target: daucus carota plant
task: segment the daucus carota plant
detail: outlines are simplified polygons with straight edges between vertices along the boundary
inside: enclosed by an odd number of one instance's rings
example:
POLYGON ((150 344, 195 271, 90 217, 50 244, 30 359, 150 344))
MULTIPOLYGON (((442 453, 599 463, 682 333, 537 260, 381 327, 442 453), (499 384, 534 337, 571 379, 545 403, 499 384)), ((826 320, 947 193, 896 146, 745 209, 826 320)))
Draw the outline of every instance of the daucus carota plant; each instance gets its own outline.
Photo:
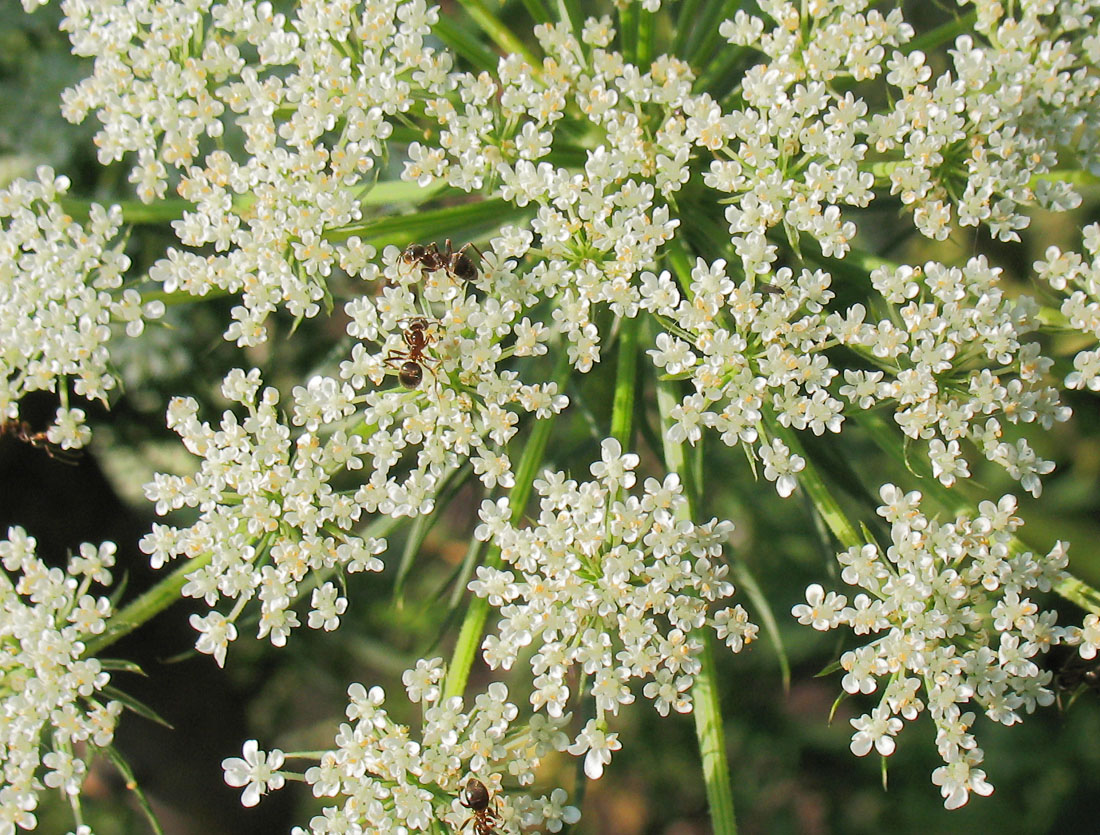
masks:
MULTIPOLYGON (((909 18, 900 6, 862 0, 500 3, 466 0, 445 11, 424 2, 64 2, 61 26, 89 71, 61 97, 66 119, 95 121, 97 160, 127 170, 129 199, 107 209, 73 200, 68 181, 45 168, 0 192, 0 418, 17 423, 28 392, 54 391, 60 406, 44 438, 68 450, 93 437, 76 397, 109 403, 121 380, 171 396, 166 418, 193 461, 145 485, 159 521, 140 543, 155 567, 178 570, 122 612, 72 657, 98 653, 182 594, 207 608, 191 616, 198 650, 226 666, 246 628, 282 648, 304 627, 333 633, 356 612, 355 573, 386 572, 402 588, 419 542, 449 504, 476 496, 477 527, 451 593, 463 616, 444 640, 450 660, 420 658, 403 676, 408 702, 394 719, 381 686, 355 683, 331 750, 285 754, 250 741, 223 768, 247 806, 296 777, 326 804, 308 832, 559 831, 582 814, 541 766, 550 755, 576 757, 587 780, 598 780, 630 740, 618 723, 625 708, 648 700, 660 716, 693 713, 713 831, 736 831, 716 668, 767 630, 782 643, 765 595, 740 602, 735 509, 720 501, 728 474, 778 497, 807 496, 832 539, 846 595, 811 584, 793 619, 822 631, 847 626, 858 638, 838 654, 843 690, 870 710, 852 721, 851 751, 891 756, 903 725, 927 712, 944 765, 931 775, 951 810, 993 790, 972 728, 981 715, 1010 726, 1055 697, 1043 654, 1060 643, 1095 656, 1100 598, 1071 575, 1065 542, 1035 553, 1019 540, 1015 497, 986 494, 973 475, 1013 485, 1043 506, 1045 434, 1073 417, 1064 390, 1100 391, 1100 231, 1081 229, 1085 255, 1045 247, 1024 288, 1003 253, 1028 253, 1034 214, 1076 209, 1100 165, 1100 2, 978 1, 909 18), (228 373, 214 380, 180 369, 175 391, 141 364, 166 324, 186 332, 194 310, 216 311, 228 373), (1092 610, 1082 627, 1060 626, 1038 596, 1055 590, 1092 610), (831 462, 874 456, 858 491, 831 462), (134 237, 160 244, 140 265, 124 254, 134 237), (490 683, 472 697, 468 680, 479 655, 490 683), (840 502, 840 488, 864 497, 862 506, 840 502), (1049 336, 1077 332, 1069 350, 1049 336)), ((15 649, 0 685, 7 716, 35 694, 15 649)), ((4 774, 17 826, 31 828, 37 778, 4 774)), ((77 795, 80 773, 49 763, 45 784, 77 795)))

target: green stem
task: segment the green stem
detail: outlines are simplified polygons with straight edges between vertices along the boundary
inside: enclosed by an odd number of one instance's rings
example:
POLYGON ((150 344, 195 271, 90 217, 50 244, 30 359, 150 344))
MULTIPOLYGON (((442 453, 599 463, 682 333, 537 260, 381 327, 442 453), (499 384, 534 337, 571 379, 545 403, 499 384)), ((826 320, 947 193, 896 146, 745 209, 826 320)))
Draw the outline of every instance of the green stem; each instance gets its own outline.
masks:
POLYGON ((573 34, 579 41, 581 37, 581 29, 583 21, 583 17, 577 0, 557 0, 558 11, 558 15, 561 22, 568 23, 573 34))
POLYGON ((631 448, 637 372, 637 352, 639 321, 638 317, 622 319, 620 323, 618 357, 611 423, 611 436, 618 440, 624 451, 631 448))
MULTIPOLYGON (((737 830, 723 724, 718 697, 714 655, 711 634, 703 629, 694 631, 694 636, 702 642, 701 668, 692 686, 693 712, 711 821, 711 831, 717 835, 736 835, 737 830)), ((686 485, 687 463, 682 445, 670 441, 668 433, 672 411, 678 400, 673 381, 657 381, 657 401, 661 419, 665 463, 670 472, 679 473, 686 485)), ((686 490, 688 508, 680 515, 693 517, 699 499, 692 490, 686 490)))
POLYGON ((697 739, 699 744, 711 820, 712 832, 716 835, 736 835, 737 828, 733 802, 731 782, 722 716, 719 702, 712 634, 703 630, 697 630, 696 635, 703 643, 700 672, 696 675, 692 689, 694 705, 693 710, 697 739))
POLYGON ((635 63, 643 72, 648 67, 652 60, 655 37, 654 19, 656 14, 643 11, 639 15, 635 63))
POLYGON ((621 48, 624 59, 631 64, 636 63, 638 30, 638 4, 631 3, 623 6, 619 12, 619 29, 621 48))
POLYGON ((85 641, 84 657, 90 657, 98 654, 121 638, 129 634, 178 600, 180 591, 187 582, 186 575, 209 564, 213 556, 212 551, 187 561, 178 567, 170 574, 119 611, 109 619, 106 631, 85 641))
MULTIPOLYGON (((484 628, 490 608, 487 598, 475 597, 466 612, 445 678, 443 689, 443 700, 464 694, 477 649, 481 643, 484 628)), ((517 525, 522 521, 535 477, 543 461, 553 423, 553 417, 537 421, 525 445, 515 476, 515 483, 510 496, 512 525, 517 525)), ((567 352, 563 346, 554 374, 559 390, 563 389, 571 370, 567 352)), ((494 546, 488 551, 484 564, 488 567, 499 567, 501 563, 500 549, 494 546)))
POLYGON ((1089 612, 1100 614, 1100 592, 1076 577, 1071 575, 1054 585, 1054 591, 1060 596, 1076 604, 1089 612))

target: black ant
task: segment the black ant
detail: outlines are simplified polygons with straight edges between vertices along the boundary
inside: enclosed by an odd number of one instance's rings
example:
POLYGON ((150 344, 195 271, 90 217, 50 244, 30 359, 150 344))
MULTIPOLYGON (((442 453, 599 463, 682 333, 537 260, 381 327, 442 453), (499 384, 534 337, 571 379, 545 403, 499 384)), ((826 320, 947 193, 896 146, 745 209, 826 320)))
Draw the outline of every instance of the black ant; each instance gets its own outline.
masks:
POLYGON ((423 272, 445 271, 454 278, 468 282, 477 278, 478 270, 474 260, 465 253, 467 249, 473 248, 479 259, 483 257, 478 249, 472 243, 468 243, 455 252, 450 239, 445 239, 445 251, 440 252, 438 245, 434 242, 428 245, 410 244, 401 256, 405 263, 410 265, 419 264, 423 272))
POLYGON ((398 374, 399 382, 407 389, 412 390, 418 388, 423 379, 423 368, 429 364, 438 362, 427 357, 424 352, 434 341, 434 336, 429 331, 431 326, 425 317, 418 316, 411 319, 403 332, 403 337, 407 347, 407 351, 390 351, 384 361, 388 365, 395 366, 400 363, 398 374))
POLYGON ((31 446, 42 450, 51 458, 70 465, 75 465, 80 454, 79 450, 66 450, 48 440, 48 431, 34 432, 28 422, 11 419, 6 419, 0 426, 0 435, 7 434, 31 446))
POLYGON ((1100 694, 1100 666, 1096 662, 1083 659, 1078 655, 1074 654, 1064 663, 1059 671, 1054 675, 1054 687, 1059 708, 1065 710, 1069 708, 1079 695, 1087 691, 1096 694, 1100 694), (1063 708, 1062 699, 1063 694, 1069 694, 1068 702, 1063 708))
POLYGON ((500 818, 496 811, 490 808, 491 797, 485 784, 476 778, 470 777, 460 793, 459 800, 462 805, 472 811, 473 815, 464 822, 458 831, 462 832, 472 821, 474 835, 496 835, 496 823, 500 818))

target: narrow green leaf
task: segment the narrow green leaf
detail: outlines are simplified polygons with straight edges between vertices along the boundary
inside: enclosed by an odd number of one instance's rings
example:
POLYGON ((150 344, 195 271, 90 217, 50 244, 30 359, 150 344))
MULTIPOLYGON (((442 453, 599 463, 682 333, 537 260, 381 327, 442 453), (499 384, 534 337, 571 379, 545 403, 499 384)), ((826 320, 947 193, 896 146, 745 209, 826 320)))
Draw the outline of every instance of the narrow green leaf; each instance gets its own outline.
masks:
POLYGON ((827 722, 831 726, 837 710, 840 705, 848 696, 847 692, 841 691, 832 704, 828 717, 827 722))
POLYGON ((444 182, 437 182, 427 186, 421 186, 417 183, 398 180, 388 180, 375 183, 368 191, 359 198, 362 205, 369 206, 380 206, 394 204, 419 204, 435 197, 448 188, 444 182))
POLYGON ((89 217, 92 204, 97 202, 101 205, 117 205, 122 209, 123 221, 126 225, 159 225, 174 220, 182 219, 185 212, 196 210, 196 205, 188 201, 180 199, 160 200, 153 204, 147 205, 137 200, 100 202, 67 197, 63 197, 58 201, 64 211, 78 219, 85 219, 89 217))
POLYGON ((467 60, 477 69, 491 72, 498 66, 498 56, 485 46, 482 38, 474 35, 452 18, 442 13, 431 31, 451 50, 467 60))
POLYGON ((779 663, 784 691, 789 693, 791 676, 790 664, 781 633, 770 602, 759 586, 754 576, 744 564, 739 562, 733 568, 734 576, 738 585, 746 594, 753 608, 754 613, 761 622, 771 644, 775 651, 779 663))
POLYGON ((795 431, 777 424, 773 428, 773 432, 784 442, 793 454, 797 455, 805 461, 805 467, 797 476, 798 483, 808 494, 818 513, 824 521, 833 535, 846 548, 863 544, 856 529, 841 508, 812 460, 807 454, 795 431))
POLYGON ((552 17, 549 8, 540 0, 522 0, 532 19, 537 24, 552 23, 552 17))
POLYGON ((685 49, 688 37, 693 30, 693 26, 698 17, 698 10, 701 0, 680 0, 679 9, 671 52, 680 57, 686 59, 688 54, 685 49))
POLYGON ((146 674, 138 664, 128 660, 111 658, 112 659, 99 659, 101 668, 108 671, 115 671, 131 673, 147 677, 146 674))
POLYGON ((1100 591, 1074 576, 1069 576, 1054 586, 1055 592, 1064 598, 1076 604, 1091 613, 1100 614, 1100 591))
POLYGON ((142 811, 156 835, 164 835, 164 831, 146 796, 135 778, 132 770, 128 763, 119 751, 112 745, 103 749, 123 778, 127 789, 133 792, 142 811))
POLYGON ((435 524, 444 508, 448 505, 457 490, 470 474, 472 468, 468 463, 460 467, 453 467, 443 474, 440 480, 433 509, 430 514, 418 516, 410 527, 394 582, 394 595, 397 607, 403 608, 405 584, 408 574, 427 534, 435 524))
POLYGON ((1029 181, 1029 186, 1033 188, 1042 181, 1063 182, 1076 186, 1093 186, 1100 185, 1100 176, 1088 170, 1080 169, 1069 170, 1065 169, 1058 169, 1046 172, 1034 174, 1029 181))
POLYGON ((668 435, 668 427, 671 421, 670 415, 672 411, 679 402, 677 394, 673 383, 658 380, 656 387, 658 409, 661 416, 661 432, 665 465, 669 472, 681 474, 687 470, 686 460, 682 446, 671 441, 668 435))
POLYGON ((517 54, 521 56, 534 68, 541 66, 529 49, 517 38, 510 28, 491 12, 482 0, 459 0, 459 2, 474 21, 505 53, 517 54))
POLYGON ((471 537, 467 551, 453 581, 452 591, 448 603, 448 614, 457 608, 467 587, 469 579, 473 572, 474 566, 485 544, 480 540, 471 537))
POLYGON ((170 730, 174 730, 173 726, 157 714, 154 710, 137 699, 112 685, 108 684, 100 692, 111 699, 122 703, 124 707, 150 721, 160 725, 170 730))
POLYGON ((472 202, 436 209, 419 211, 407 214, 374 219, 327 231, 324 236, 331 241, 339 241, 355 236, 376 244, 404 241, 434 241, 446 236, 468 231, 473 228, 489 225, 498 225, 515 218, 531 214, 532 210, 527 207, 521 209, 499 198, 472 202))
POLYGON ((729 45, 717 60, 713 61, 703 75, 698 78, 693 88, 694 93, 708 92, 716 99, 723 102, 733 89, 737 88, 737 82, 743 77, 738 65, 745 60, 750 51, 748 47, 729 45))
POLYGON ((400 561, 398 566, 394 583, 394 594, 395 604, 400 611, 404 605, 404 588, 406 578, 425 536, 433 524, 436 513, 434 513, 417 517, 410 526, 400 561))
POLYGON ((642 72, 647 71, 652 61, 655 43, 655 14, 641 9, 639 16, 639 24, 638 29, 635 62, 642 72))
POLYGON ((723 2, 719 0, 710 0, 703 10, 702 19, 696 22, 696 32, 692 35, 697 35, 689 46, 690 55, 689 62, 694 66, 703 67, 709 65, 711 59, 711 55, 716 47, 720 38, 719 28, 722 19, 731 15, 740 0, 727 0, 723 2))
POLYGON ((208 564, 212 557, 212 551, 188 560, 161 581, 108 619, 107 629, 102 634, 86 638, 83 657, 93 657, 104 649, 131 632, 179 599, 179 592, 187 581, 186 575, 208 564))

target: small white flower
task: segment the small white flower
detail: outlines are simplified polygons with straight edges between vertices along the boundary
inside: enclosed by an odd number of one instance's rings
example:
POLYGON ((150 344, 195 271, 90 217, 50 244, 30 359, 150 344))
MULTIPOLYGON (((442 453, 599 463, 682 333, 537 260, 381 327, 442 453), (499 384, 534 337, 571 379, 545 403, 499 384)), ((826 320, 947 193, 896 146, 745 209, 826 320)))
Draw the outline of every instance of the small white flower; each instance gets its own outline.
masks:
POLYGON ((225 782, 232 787, 245 787, 242 797, 242 805, 249 807, 257 805, 261 796, 269 790, 279 790, 284 784, 285 778, 276 772, 284 763, 284 753, 276 748, 266 753, 258 749, 258 742, 252 739, 245 742, 243 748, 243 758, 228 758, 222 761, 225 782))
POLYGON ((812 625, 814 629, 821 631, 827 631, 837 625, 840 621, 840 613, 847 603, 846 598, 833 592, 826 593, 821 585, 815 583, 807 587, 806 593, 807 604, 798 604, 792 608, 792 615, 798 619, 799 623, 806 625, 812 625))
POLYGON ((590 468, 592 475, 600 479, 607 485, 608 489, 615 489, 620 486, 627 489, 633 487, 636 477, 632 471, 639 463, 639 455, 632 453, 623 453, 619 441, 613 438, 607 438, 601 444, 601 462, 593 463, 590 468))
POLYGON ((616 733, 606 733, 595 719, 591 719, 578 735, 575 742, 567 748, 568 752, 576 756, 585 755, 584 764, 584 772, 589 779, 596 780, 601 777, 605 766, 611 762, 612 752, 621 748, 621 744, 618 740, 616 733))
POLYGON ((901 730, 903 723, 901 719, 891 716, 886 708, 880 705, 871 714, 851 719, 850 723, 857 731, 852 738, 850 747, 855 756, 865 756, 873 748, 882 756, 889 756, 895 751, 894 736, 901 730))

